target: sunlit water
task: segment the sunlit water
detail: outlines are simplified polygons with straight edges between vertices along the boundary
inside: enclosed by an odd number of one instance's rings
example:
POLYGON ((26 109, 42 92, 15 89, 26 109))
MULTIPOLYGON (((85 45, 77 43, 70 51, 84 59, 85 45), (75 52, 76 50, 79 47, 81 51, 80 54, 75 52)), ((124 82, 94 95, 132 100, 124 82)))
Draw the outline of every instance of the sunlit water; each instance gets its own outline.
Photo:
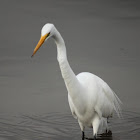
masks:
MULTIPOLYGON (((76 120, 72 117, 70 113, 48 113, 50 114, 38 115, 28 115, 22 114, 18 115, 4 114, 0 114, 0 140, 43 140, 47 139, 56 140, 80 140, 81 138, 81 132, 78 124, 76 120)), ((100 134, 98 135, 98 139, 105 140, 133 140, 138 140, 140 136, 140 113, 139 113, 127 111, 123 112, 123 118, 119 119, 115 117, 109 120, 109 127, 111 131, 107 134, 100 134)), ((86 135, 90 140, 92 137, 92 129, 86 129, 86 135)))

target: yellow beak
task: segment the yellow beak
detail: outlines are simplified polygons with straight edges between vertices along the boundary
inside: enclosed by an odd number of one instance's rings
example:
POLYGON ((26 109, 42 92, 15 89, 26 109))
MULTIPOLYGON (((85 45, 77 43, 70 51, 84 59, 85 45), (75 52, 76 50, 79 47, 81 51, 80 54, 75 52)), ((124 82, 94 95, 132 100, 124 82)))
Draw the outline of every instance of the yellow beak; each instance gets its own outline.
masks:
POLYGON ((46 33, 43 37, 42 35, 37 45, 34 50, 34 51, 31 57, 35 56, 34 55, 38 50, 44 42, 45 40, 49 35, 49 32, 47 35, 46 33))

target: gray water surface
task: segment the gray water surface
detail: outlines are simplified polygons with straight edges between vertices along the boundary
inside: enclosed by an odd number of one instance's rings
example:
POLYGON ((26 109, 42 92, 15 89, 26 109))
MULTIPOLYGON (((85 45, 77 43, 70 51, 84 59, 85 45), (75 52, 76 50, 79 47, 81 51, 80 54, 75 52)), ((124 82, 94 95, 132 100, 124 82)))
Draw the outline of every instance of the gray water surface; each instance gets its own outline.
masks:
MULTIPOLYGON (((70 140, 71 139, 76 140, 81 139, 81 133, 77 121, 74 120, 70 113, 64 112, 66 113, 60 113, 56 112, 58 113, 49 113, 37 115, 38 114, 31 115, 23 114, 17 115, 5 114, 1 114, 0 119, 0 139, 9 140, 21 140, 25 139, 30 140, 41 140, 48 139, 59 140, 66 139, 70 140)), ((115 116, 114 118, 109 120, 109 130, 111 130, 107 133, 103 133, 99 134, 97 139, 104 140, 116 140, 121 139, 125 140, 132 139, 139 139, 140 129, 140 113, 126 111, 122 114, 124 114, 123 118, 119 119, 118 120, 115 116)), ((92 133, 92 129, 86 129, 85 134, 87 139, 93 139, 92 133)))
MULTIPOLYGON (((66 44, 68 57, 69 62, 75 74, 85 71, 91 72, 97 75, 107 82, 116 93, 123 103, 122 105, 124 118, 120 119, 113 117, 109 124, 112 136, 110 132, 107 137, 106 134, 99 135, 99 139, 128 140, 139 140, 140 134, 140 90, 139 86, 140 82, 140 38, 140 2, 136 0, 119 1, 105 0, 72 0, 68 1, 64 0, 29 0, 18 0, 5 0, 0 3, 0 58, 0 140, 36 140, 53 139, 57 140, 72 139, 76 140, 81 139, 81 134, 79 126, 76 120, 72 118, 67 99, 67 93, 57 60, 56 44, 50 38, 36 54, 33 59, 31 57, 32 53, 40 37, 40 31, 43 25, 48 22, 53 23, 60 32, 64 39, 66 44)), ((86 136, 92 138, 92 129, 87 129, 86 136)))

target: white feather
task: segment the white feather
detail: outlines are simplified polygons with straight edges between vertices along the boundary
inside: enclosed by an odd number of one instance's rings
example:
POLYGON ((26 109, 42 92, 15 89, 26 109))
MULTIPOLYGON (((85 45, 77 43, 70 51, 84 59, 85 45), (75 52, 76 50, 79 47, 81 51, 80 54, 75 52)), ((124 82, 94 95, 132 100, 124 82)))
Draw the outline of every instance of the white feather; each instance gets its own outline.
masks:
POLYGON ((42 29, 42 36, 49 33, 50 33, 50 36, 48 36, 53 38, 57 46, 57 57, 60 67, 61 72, 68 92, 68 98, 69 104, 73 117, 78 120, 81 131, 84 131, 85 126, 86 127, 93 127, 93 133, 96 137, 99 127, 102 128, 105 126, 106 129, 107 127, 107 118, 112 117, 114 110, 120 118, 121 114, 121 106, 120 108, 121 101, 108 85, 107 83, 97 76, 91 73, 87 72, 83 72, 79 74, 76 76, 72 70, 68 62, 67 58, 66 49, 64 41, 62 37, 53 24, 46 24, 42 29))

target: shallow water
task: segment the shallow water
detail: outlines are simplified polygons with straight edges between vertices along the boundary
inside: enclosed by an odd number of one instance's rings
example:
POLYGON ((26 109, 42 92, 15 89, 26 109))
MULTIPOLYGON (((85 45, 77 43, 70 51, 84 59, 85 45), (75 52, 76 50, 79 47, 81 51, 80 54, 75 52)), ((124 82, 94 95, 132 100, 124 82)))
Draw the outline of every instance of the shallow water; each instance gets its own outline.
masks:
MULTIPOLYGON (((120 0, 122 1, 102 0, 68 0, 70 1, 62 0, 26 0, 22 1, 12 0, 3 0, 0 5, 1 28, 0 31, 0 140, 43 140, 47 139, 56 140, 77 140, 81 139, 81 134, 79 126, 76 120, 71 116, 67 98, 67 93, 57 60, 57 56, 55 43, 51 39, 47 41, 31 60, 31 57, 30 57, 40 37, 40 31, 43 25, 49 22, 54 24, 60 32, 65 40, 69 62, 75 74, 85 71, 92 72, 100 77, 109 84, 109 85, 116 93, 123 103, 123 119, 113 118, 111 119, 109 124, 112 135, 109 133, 107 137, 106 134, 99 135, 98 139, 119 140, 140 140, 140 90, 139 86, 140 80, 140 22, 140 2, 137 0, 120 0)), ((86 129, 86 137, 92 138, 92 129, 86 129)))
MULTIPOLYGON (((22 114, 18 115, 4 114, 0 114, 0 140, 45 140, 43 139, 60 140, 64 139, 71 140, 80 140, 81 138, 81 134, 79 126, 77 122, 72 116, 71 114, 67 113, 47 113, 49 114, 35 115, 30 115, 22 114)), ((119 119, 115 117, 109 120, 109 130, 111 131, 106 134, 107 133, 103 133, 98 135, 98 139, 103 140, 129 140, 127 139, 134 140, 138 140, 140 136, 140 113, 126 111, 124 112, 123 113, 123 118, 119 119)), ((88 139, 92 139, 92 129, 86 129, 85 134, 88 139)))

